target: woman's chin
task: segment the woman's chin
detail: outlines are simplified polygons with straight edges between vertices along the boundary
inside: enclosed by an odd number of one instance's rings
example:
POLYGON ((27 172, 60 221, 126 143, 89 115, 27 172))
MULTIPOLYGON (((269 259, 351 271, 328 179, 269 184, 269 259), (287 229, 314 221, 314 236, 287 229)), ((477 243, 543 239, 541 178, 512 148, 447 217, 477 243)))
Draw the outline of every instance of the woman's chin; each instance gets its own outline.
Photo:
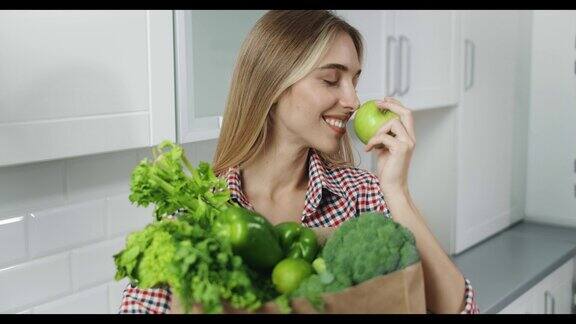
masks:
POLYGON ((338 152, 340 145, 339 147, 339 143, 334 144, 330 143, 331 144, 324 144, 322 145, 314 146, 316 150, 325 154, 334 154, 338 152))

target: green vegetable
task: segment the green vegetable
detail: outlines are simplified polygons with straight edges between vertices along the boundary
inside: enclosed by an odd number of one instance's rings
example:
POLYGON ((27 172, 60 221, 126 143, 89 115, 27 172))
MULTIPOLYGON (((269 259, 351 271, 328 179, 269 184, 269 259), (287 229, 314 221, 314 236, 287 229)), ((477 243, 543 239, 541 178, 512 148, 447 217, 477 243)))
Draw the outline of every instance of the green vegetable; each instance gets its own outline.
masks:
POLYGON ((339 227, 327 241, 322 250, 321 257, 314 260, 313 266, 317 273, 310 276, 301 283, 299 287, 289 294, 289 298, 305 297, 319 312, 323 310, 322 294, 341 291, 348 287, 353 286, 378 276, 400 270, 420 260, 414 236, 409 230, 380 213, 371 212, 362 214, 358 217, 345 222, 339 227))
POLYGON ((230 194, 225 180, 216 177, 210 165, 205 162, 200 162, 198 168, 194 168, 186 157, 183 148, 169 141, 164 141, 157 147, 153 148, 154 160, 149 162, 148 158, 141 160, 131 175, 131 193, 128 199, 135 205, 146 207, 150 204, 155 204, 154 212, 157 220, 185 211, 184 215, 192 221, 206 227, 209 226, 218 213, 228 205, 230 194), (170 150, 164 152, 165 148, 170 150))
POLYGON ((319 257, 313 261, 312 265, 314 269, 319 276, 320 280, 325 284, 329 284, 334 281, 334 275, 327 270, 325 261, 323 258, 319 257))
POLYGON ((338 230, 328 240, 322 252, 327 267, 341 283, 354 285, 378 276, 399 270, 419 261, 419 255, 417 251, 413 234, 404 227, 379 213, 363 213, 358 217, 342 224, 338 230))
MULTIPOLYGON (((231 243, 218 237, 212 229, 215 221, 234 205, 230 200, 230 194, 225 180, 217 178, 209 164, 201 161, 197 169, 190 164, 181 147, 166 140, 153 149, 154 160, 143 159, 132 172, 130 200, 133 204, 146 207, 151 204, 155 205, 155 219, 143 229, 132 233, 128 236, 125 248, 113 256, 117 271, 114 279, 119 280, 127 277, 131 283, 144 289, 155 287, 170 288, 181 301, 185 312, 188 312, 193 304, 200 304, 206 313, 217 313, 222 311, 224 301, 237 309, 255 310, 265 302, 278 296, 269 273, 261 273, 249 267, 243 259, 233 251, 231 243)), ((274 233, 272 225, 268 224, 270 233, 274 233)))
POLYGON ((301 225, 296 222, 285 222, 274 226, 278 235, 282 249, 287 257, 296 258, 302 258, 309 262, 312 262, 317 254, 319 248, 317 238, 314 231, 301 225))
POLYGON ((271 269, 283 258, 283 254, 273 227, 268 220, 256 213, 241 207, 233 206, 228 208, 215 220, 213 229, 217 236, 230 242, 235 253, 241 256, 246 263, 251 267, 257 270, 267 270, 271 269))
POLYGON ((299 258, 286 258, 278 263, 274 268, 272 272, 272 281, 279 293, 287 294, 298 288, 302 281, 311 275, 313 271, 312 266, 306 260, 299 258))
POLYGON ((257 279, 243 263, 240 257, 234 255, 229 246, 222 244, 203 229, 181 220, 170 220, 166 219, 150 224, 143 230, 129 235, 125 249, 113 256, 117 268, 116 281, 128 276, 132 284, 141 288, 170 287, 181 300, 186 313, 193 303, 201 304, 205 313, 217 313, 223 311, 222 300, 228 300, 234 307, 254 310, 261 306, 264 292, 252 283, 257 279))

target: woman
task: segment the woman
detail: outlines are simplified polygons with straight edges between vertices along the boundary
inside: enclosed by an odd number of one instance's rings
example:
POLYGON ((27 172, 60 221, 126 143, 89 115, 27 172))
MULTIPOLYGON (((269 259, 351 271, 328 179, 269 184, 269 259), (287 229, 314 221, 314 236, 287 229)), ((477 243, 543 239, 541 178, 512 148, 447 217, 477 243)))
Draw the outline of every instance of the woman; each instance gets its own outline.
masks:
MULTIPOLYGON (((411 199, 407 179, 410 160, 416 143, 412 112, 392 97, 379 101, 379 108, 392 110, 401 117, 386 123, 364 148, 377 154, 377 174, 354 167, 350 141, 346 131, 346 124, 360 104, 355 89, 361 72, 362 42, 359 32, 329 11, 270 11, 257 22, 241 48, 233 77, 213 166, 217 174, 226 178, 233 199, 246 208, 257 211, 274 224, 286 221, 298 221, 324 236, 343 222, 367 211, 380 211, 414 232, 424 271, 427 308, 432 313, 478 313, 473 288, 444 252, 411 199)), ((170 311, 170 292, 163 289, 143 290, 129 286, 125 291, 120 313, 162 313, 170 311)))

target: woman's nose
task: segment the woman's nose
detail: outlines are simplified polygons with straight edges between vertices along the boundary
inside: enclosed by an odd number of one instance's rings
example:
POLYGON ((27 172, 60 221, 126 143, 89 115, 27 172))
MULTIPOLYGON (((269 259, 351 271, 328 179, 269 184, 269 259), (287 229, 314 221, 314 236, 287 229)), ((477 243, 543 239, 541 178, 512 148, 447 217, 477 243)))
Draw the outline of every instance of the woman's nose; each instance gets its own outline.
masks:
POLYGON ((356 111, 359 107, 360 106, 360 102, 355 89, 356 88, 352 87, 351 90, 346 92, 341 101, 342 101, 343 108, 344 107, 348 109, 352 112, 356 111))

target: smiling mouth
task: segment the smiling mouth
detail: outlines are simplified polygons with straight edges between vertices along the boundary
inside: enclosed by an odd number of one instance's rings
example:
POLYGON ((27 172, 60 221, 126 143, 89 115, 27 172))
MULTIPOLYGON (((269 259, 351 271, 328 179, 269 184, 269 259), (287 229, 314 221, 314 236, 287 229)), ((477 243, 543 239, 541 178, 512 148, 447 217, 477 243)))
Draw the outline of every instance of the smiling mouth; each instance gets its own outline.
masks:
POLYGON ((346 122, 342 120, 337 119, 323 116, 322 118, 324 122, 328 125, 328 127, 338 134, 344 134, 346 131, 346 122))

